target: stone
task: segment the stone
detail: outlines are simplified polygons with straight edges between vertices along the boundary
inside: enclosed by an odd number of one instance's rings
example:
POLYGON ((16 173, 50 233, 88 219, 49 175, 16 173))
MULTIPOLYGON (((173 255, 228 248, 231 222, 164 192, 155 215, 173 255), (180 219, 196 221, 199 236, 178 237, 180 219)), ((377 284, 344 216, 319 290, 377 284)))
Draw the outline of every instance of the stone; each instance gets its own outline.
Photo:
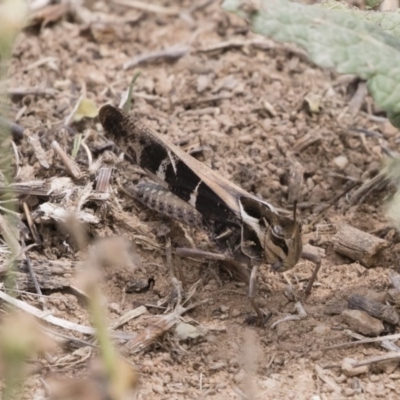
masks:
POLYGON ((342 311, 341 315, 344 321, 348 324, 350 328, 356 332, 360 333, 367 336, 379 336, 384 330, 383 323, 379 320, 370 316, 366 312, 358 310, 347 310, 342 311))
POLYGON ((337 157, 336 156, 333 160, 333 162, 338 168, 338 169, 342 170, 346 167, 348 163, 348 159, 346 156, 342 155, 337 157))
POLYGON ((368 365, 357 367, 353 367, 353 363, 357 363, 357 360, 350 358, 344 358, 341 366, 343 374, 349 377, 353 377, 359 375, 367 373, 369 369, 368 365))
POLYGON ((321 336, 324 335, 328 334, 330 331, 330 327, 328 325, 320 324, 322 325, 318 325, 313 328, 313 332, 316 334, 321 336))

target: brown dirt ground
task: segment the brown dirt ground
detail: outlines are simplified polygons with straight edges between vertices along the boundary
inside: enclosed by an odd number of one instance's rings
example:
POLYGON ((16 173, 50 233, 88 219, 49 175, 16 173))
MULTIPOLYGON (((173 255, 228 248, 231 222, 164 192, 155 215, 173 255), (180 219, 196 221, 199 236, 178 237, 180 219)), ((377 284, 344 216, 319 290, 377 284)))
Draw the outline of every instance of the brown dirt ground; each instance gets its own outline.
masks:
MULTIPOLYGON (((43 27, 26 30, 19 36, 12 60, 9 89, 23 88, 25 93, 12 95, 11 111, 19 125, 38 135, 50 165, 48 170, 40 165, 26 136, 17 143, 20 156, 19 182, 69 176, 50 144, 54 139, 70 154, 76 134, 81 133, 96 160, 96 150, 107 142, 97 120, 88 119, 65 128, 63 124, 81 95, 93 100, 98 107, 108 102, 118 105, 137 70, 141 73, 134 86, 133 107, 148 125, 177 143, 185 143, 186 148, 203 148, 201 159, 221 174, 251 192, 259 194, 278 207, 287 208, 289 153, 303 166, 305 179, 300 195, 301 216, 304 222, 304 241, 325 250, 322 268, 312 294, 304 304, 308 316, 300 320, 283 322, 272 329, 271 324, 289 314, 296 314, 293 303, 288 303, 283 293, 286 283, 282 276, 271 272, 267 266, 261 268, 258 281, 258 297, 264 308, 274 312, 271 320, 265 328, 247 326, 245 319, 253 312, 246 298, 245 286, 233 279, 215 263, 181 260, 186 290, 200 278, 194 300, 211 299, 183 317, 209 329, 203 338, 178 342, 172 330, 145 351, 127 357, 139 367, 142 376, 138 399, 234 398, 283 399, 398 398, 400 373, 392 366, 373 365, 367 374, 347 378, 339 367, 346 356, 359 360, 386 352, 374 344, 329 351, 320 350, 327 346, 348 341, 347 326, 340 316, 327 313, 328 305, 345 300, 352 293, 386 293, 390 287, 389 272, 398 267, 395 247, 370 270, 333 252, 331 238, 339 224, 345 222, 362 230, 384 235, 394 246, 396 238, 384 215, 384 203, 390 191, 374 192, 360 205, 351 205, 346 196, 336 202, 313 228, 308 225, 329 201, 344 191, 351 181, 360 181, 379 171, 383 145, 395 150, 398 133, 382 116, 367 95, 354 109, 349 106, 358 84, 355 79, 317 68, 299 51, 264 39, 249 32, 245 22, 222 11, 216 1, 194 11, 171 16, 138 10, 106 1, 91 1, 43 27), (174 45, 189 45, 191 50, 176 60, 152 60, 128 70, 122 69, 125 61, 174 45), (354 127, 380 133, 379 137, 354 133, 354 127), (313 98, 319 109, 312 113, 304 98, 313 98), (334 159, 344 155, 349 163, 339 168, 334 159), (307 135, 314 139, 305 146, 299 146, 307 135)), ((137 204, 122 191, 122 187, 144 177, 139 168, 120 162, 112 152, 105 151, 97 167, 116 165, 112 178, 112 195, 107 201, 87 201, 81 209, 99 217, 99 223, 88 225, 89 240, 121 234, 137 246, 136 268, 108 269, 102 288, 107 300, 110 324, 125 312, 143 304, 155 304, 168 295, 171 286, 164 248, 169 236, 174 247, 185 239, 179 226, 137 204), (155 281, 153 289, 141 293, 129 292, 131 284, 146 281, 151 276, 155 281)), ((77 350, 75 344, 37 361, 40 371, 28 380, 26 398, 42 398, 45 394, 45 382, 52 371, 78 379, 86 374, 88 360, 96 352, 85 347, 77 350)), ((37 226, 44 246, 29 251, 31 258, 45 262, 49 260, 80 261, 84 254, 55 222, 42 223, 38 219, 37 226)), ((69 288, 46 291, 48 308, 54 316, 85 325, 91 325, 84 302, 69 288)), ((74 183, 82 186, 95 181, 96 167, 89 171, 87 153, 81 148, 76 159, 85 176, 74 183)), ((303 261, 287 275, 299 291, 314 267, 303 261)), ((125 333, 141 332, 148 323, 141 317, 130 321, 121 328, 125 333)), ((162 3, 166 7, 186 11, 199 2, 179 1, 162 3)), ((207 248, 203 235, 187 231, 197 245, 207 248)), ((33 213, 45 199, 32 196, 28 200, 33 213)), ((36 297, 24 294, 21 299, 40 308, 36 297)), ((88 339, 83 335, 63 330, 63 334, 88 339)), ((54 196, 52 204, 66 204, 54 196)), ((156 315, 160 310, 149 307, 148 312, 156 315)), ((386 332, 397 332, 397 328, 388 327, 386 332)))

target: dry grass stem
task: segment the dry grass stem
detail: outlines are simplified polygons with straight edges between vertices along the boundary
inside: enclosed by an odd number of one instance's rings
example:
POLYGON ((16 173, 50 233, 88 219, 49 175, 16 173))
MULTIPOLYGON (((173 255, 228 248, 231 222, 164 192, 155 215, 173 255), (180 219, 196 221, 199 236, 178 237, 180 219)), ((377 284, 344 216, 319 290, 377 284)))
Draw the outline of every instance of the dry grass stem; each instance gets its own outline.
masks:
POLYGON ((78 179, 81 175, 81 171, 79 167, 76 163, 60 146, 55 140, 51 144, 52 149, 56 152, 65 166, 67 171, 74 179, 78 179))
MULTIPOLYGON (((61 327, 67 330, 78 332, 89 335, 93 335, 97 332, 93 328, 68 321, 54 316, 48 313, 48 311, 43 311, 11 296, 7 294, 0 290, 0 298, 9 304, 27 313, 45 321, 53 325, 61 327)), ((131 339, 135 335, 131 334, 122 332, 110 332, 111 336, 116 339, 127 340, 131 339)))
POLYGON ((185 45, 175 45, 168 48, 162 50, 156 51, 138 56, 128 61, 123 64, 123 69, 126 70, 133 68, 144 63, 151 62, 158 60, 169 60, 169 61, 178 59, 182 57, 188 53, 191 48, 185 45))
POLYGON ((178 16, 180 12, 179 8, 169 7, 165 7, 154 4, 141 1, 133 0, 111 0, 116 4, 125 6, 135 8, 142 11, 171 16, 178 16))
POLYGON ((94 189, 98 192, 105 192, 105 193, 109 191, 111 175, 112 173, 112 168, 106 168, 104 167, 99 169, 97 176, 96 188, 94 189))

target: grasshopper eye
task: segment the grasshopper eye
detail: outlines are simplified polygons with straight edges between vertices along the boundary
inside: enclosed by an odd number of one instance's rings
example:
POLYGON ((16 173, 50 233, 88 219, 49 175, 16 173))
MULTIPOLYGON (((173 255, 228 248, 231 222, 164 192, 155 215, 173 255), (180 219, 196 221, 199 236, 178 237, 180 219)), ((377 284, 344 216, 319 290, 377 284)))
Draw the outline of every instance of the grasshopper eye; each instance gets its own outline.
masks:
POLYGON ((285 233, 283 227, 279 225, 276 225, 272 227, 272 234, 278 238, 284 239, 285 237, 285 233))

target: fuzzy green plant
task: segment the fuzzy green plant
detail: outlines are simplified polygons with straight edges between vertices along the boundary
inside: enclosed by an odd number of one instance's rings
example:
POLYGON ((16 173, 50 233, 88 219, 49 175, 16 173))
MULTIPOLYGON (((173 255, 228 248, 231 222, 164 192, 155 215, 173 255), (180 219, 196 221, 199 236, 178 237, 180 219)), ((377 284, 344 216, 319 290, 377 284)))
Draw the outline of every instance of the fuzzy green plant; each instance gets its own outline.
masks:
MULTIPOLYGON (((394 126, 400 128, 400 10, 387 12, 363 11, 334 0, 325 0, 322 4, 306 5, 286 0, 224 0, 223 5, 225 10, 233 12, 248 20, 253 31, 280 42, 290 42, 302 47, 314 63, 321 67, 333 69, 340 73, 356 75, 365 80, 369 91, 378 106, 385 111, 394 126)), ((396 184, 399 191, 387 205, 387 215, 400 230, 400 156, 394 157, 385 164, 381 174, 396 184)), ((369 8, 373 8, 381 3, 376 0, 368 2, 369 8)))
MULTIPOLYGON (((0 2, 0 115, 4 118, 8 118, 8 111, 7 106, 8 102, 7 95, 7 73, 13 47, 16 37, 24 25, 27 14, 27 7, 24 0, 4 0, 0 2)), ((11 179, 10 162, 10 133, 8 128, 4 124, 0 124, 0 171, 5 182, 9 183, 11 179)))
POLYGON ((4 400, 14 400, 22 397, 22 390, 24 381, 28 375, 27 360, 31 359, 39 354, 49 351, 55 348, 55 344, 48 336, 44 335, 42 329, 31 316, 14 311, 3 318, 0 327, 0 371, 3 384, 1 398, 4 400))
POLYGON ((341 7, 323 7, 319 5, 305 5, 285 0, 262 0, 258 1, 238 0, 224 0, 223 5, 224 9, 236 13, 249 21, 250 25, 255 32, 279 41, 293 43, 303 48, 314 63, 321 67, 334 69, 339 73, 356 75, 366 80, 369 91, 378 106, 386 111, 391 121, 396 126, 400 128, 400 45, 397 37, 390 32, 398 32, 399 13, 374 13, 378 18, 361 18, 363 11, 354 11, 341 7), (381 29, 380 25, 387 28, 391 24, 391 29, 381 29))
MULTIPOLYGON (((9 112, 8 107, 7 86, 6 84, 8 76, 7 74, 12 52, 16 37, 23 27, 27 17, 27 3, 23 0, 4 0, 0 2, 0 116, 3 121, 7 120, 9 112)), ((15 205, 12 201, 13 197, 11 192, 3 195, 4 205, 10 212, 4 215, 3 223, 0 225, 1 232, 9 248, 10 254, 9 271, 13 266, 13 261, 18 254, 19 248, 14 229, 17 225, 13 212, 15 209, 15 205)), ((9 128, 5 124, 0 122, 0 178, 6 186, 12 182, 12 172, 11 134, 9 128)), ((6 282, 6 288, 14 285, 9 273, 6 282)))
MULTIPOLYGON (((104 385, 109 399, 116 400, 124 400, 131 397, 132 393, 137 389, 139 377, 136 368, 121 357, 113 343, 109 334, 106 312, 104 305, 104 297, 101 290, 101 283, 103 279, 103 270, 110 266, 128 265, 131 261, 130 245, 128 241, 120 237, 114 237, 112 238, 100 239, 94 243, 88 252, 85 270, 79 273, 78 279, 80 287, 87 295, 88 303, 88 307, 96 334, 99 350, 100 361, 102 366, 104 385)), ((79 234, 77 229, 83 229, 77 225, 78 228, 72 233, 81 237, 84 235, 83 230, 79 234)))

